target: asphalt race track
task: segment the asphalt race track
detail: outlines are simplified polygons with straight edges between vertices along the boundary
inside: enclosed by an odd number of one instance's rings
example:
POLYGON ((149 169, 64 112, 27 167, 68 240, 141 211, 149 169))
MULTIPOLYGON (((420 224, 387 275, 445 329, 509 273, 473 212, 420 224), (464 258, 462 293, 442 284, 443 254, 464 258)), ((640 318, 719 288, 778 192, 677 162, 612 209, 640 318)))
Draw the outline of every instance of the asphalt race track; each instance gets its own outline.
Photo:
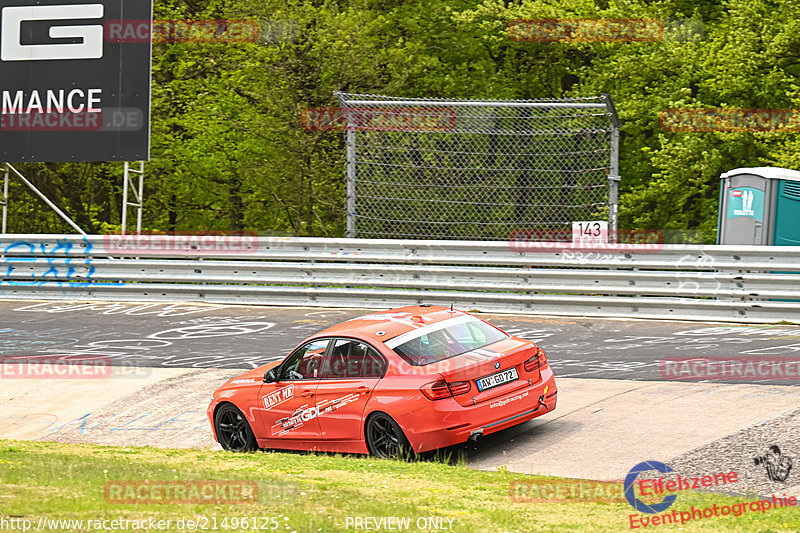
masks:
MULTIPOLYGON (((363 314, 361 310, 330 310, 208 305, 204 304, 39 302, 0 301, 0 355, 94 355, 109 357, 114 365, 160 368, 253 368, 283 357, 303 339, 326 327, 363 314)), ((665 357, 800 356, 800 326, 764 325, 754 326, 660 321, 547 318, 533 316, 479 315, 514 335, 535 341, 545 350, 558 378, 573 377, 638 380, 662 380, 658 361, 665 357)), ((796 380, 769 380, 769 384, 795 384, 796 380)), ((747 383, 768 382, 754 377, 736 381, 747 383)))
MULTIPOLYGON (((459 446, 472 467, 595 479, 621 479, 635 463, 645 460, 674 461, 688 474, 721 463, 740 472, 741 486, 752 491, 774 490, 751 459, 775 443, 789 456, 800 457, 800 388, 796 377, 779 380, 754 377, 728 382, 684 382, 663 376, 658 362, 663 358, 730 357, 765 358, 800 358, 800 325, 751 326, 716 323, 553 318, 528 316, 480 315, 485 319, 517 336, 535 340, 544 349, 555 372, 559 390, 557 410, 527 423, 487 437, 482 443, 459 446)), ((94 355, 111 359, 114 379, 11 379, 0 375, 0 438, 29 439, 121 445, 149 445, 169 447, 215 447, 205 413, 211 391, 240 371, 281 358, 303 339, 328 326, 366 313, 358 310, 226 306, 191 303, 117 303, 42 301, 0 301, 0 356, 47 356, 94 355)), ((800 473, 777 489, 800 496, 800 473)))

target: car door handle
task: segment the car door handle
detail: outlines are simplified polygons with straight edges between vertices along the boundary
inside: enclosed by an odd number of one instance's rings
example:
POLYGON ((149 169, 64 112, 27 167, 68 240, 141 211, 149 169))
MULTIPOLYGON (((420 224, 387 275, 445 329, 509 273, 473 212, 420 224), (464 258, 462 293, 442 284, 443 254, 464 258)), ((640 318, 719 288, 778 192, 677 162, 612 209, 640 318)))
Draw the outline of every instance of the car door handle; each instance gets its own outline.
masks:
POLYGON ((312 392, 309 390, 305 390, 299 394, 302 397, 309 397, 313 396, 313 392, 312 392))
POLYGON ((356 395, 357 394, 367 394, 371 392, 371 390, 369 387, 361 386, 355 390, 356 395))

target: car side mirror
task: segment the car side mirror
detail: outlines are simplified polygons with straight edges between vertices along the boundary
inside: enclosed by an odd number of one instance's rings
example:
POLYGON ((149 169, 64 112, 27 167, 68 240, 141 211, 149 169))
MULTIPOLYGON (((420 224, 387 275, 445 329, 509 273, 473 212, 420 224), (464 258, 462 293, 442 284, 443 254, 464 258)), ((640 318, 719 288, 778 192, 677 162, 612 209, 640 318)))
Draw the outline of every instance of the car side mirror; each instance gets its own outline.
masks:
POLYGON ((274 369, 269 369, 265 374, 263 378, 263 382, 266 383, 271 383, 277 381, 277 378, 274 369))

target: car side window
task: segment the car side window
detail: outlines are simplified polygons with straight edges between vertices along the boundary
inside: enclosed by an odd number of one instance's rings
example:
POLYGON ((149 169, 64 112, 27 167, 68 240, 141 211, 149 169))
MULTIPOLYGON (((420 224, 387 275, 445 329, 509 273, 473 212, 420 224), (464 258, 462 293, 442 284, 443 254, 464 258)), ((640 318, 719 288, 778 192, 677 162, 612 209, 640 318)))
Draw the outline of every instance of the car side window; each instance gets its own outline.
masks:
POLYGON ((385 359, 374 349, 370 348, 366 354, 362 368, 362 377, 367 378, 381 378, 385 373, 387 364, 385 359))
POLYGON ((342 378, 346 379, 359 378, 381 378, 385 371, 386 363, 384 359, 374 348, 363 342, 351 339, 336 339, 330 355, 325 361, 321 374, 321 378, 342 378))
POLYGON ((302 380, 319 379, 324 355, 330 341, 329 339, 311 341, 305 344, 292 353, 287 361, 282 365, 280 375, 278 381, 295 380, 302 380))

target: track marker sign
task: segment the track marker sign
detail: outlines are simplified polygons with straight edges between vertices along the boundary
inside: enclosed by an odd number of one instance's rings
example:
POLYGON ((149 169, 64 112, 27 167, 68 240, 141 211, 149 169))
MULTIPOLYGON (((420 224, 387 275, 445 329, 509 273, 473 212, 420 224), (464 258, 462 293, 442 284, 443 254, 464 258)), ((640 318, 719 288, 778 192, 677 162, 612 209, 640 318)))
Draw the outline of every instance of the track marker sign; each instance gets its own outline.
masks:
POLYGON ((149 160, 151 41, 116 42, 105 39, 105 23, 111 20, 120 21, 131 20, 152 25, 152 0, 95 0, 0 0, 0 161, 51 162, 149 160))
POLYGON ((608 222, 603 220, 595 221, 573 221, 572 226, 572 242, 573 246, 581 248, 600 248, 605 247, 608 243, 608 222))

